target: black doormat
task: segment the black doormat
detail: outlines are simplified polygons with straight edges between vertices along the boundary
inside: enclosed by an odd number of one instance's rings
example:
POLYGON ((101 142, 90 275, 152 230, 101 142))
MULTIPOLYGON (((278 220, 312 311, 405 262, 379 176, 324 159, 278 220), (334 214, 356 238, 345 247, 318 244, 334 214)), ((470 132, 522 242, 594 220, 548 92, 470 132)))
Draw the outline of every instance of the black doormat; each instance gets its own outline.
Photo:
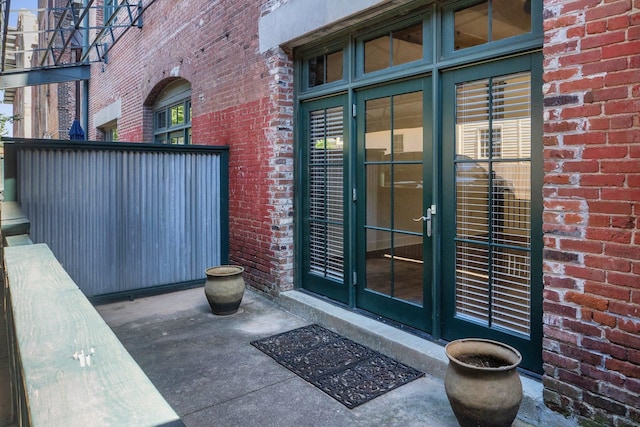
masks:
POLYGON ((271 357, 280 364, 320 389, 349 408, 354 408, 376 397, 423 376, 421 372, 328 330, 316 324, 307 326, 251 342, 252 345, 271 357))

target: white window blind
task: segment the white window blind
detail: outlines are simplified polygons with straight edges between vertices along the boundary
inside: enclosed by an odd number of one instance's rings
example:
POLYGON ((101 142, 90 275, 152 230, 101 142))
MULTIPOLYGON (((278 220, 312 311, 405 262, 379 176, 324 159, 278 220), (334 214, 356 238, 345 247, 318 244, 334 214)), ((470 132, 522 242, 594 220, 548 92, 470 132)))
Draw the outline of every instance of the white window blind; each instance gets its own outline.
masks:
POLYGON ((342 281, 344 272, 343 191, 343 107, 334 108, 311 111, 309 119, 309 188, 310 258, 309 263, 310 273, 324 277, 342 281))
POLYGON ((503 328, 525 335, 530 334, 530 215, 531 174, 530 77, 528 72, 458 84, 456 91, 456 278, 456 314, 489 327, 503 328))

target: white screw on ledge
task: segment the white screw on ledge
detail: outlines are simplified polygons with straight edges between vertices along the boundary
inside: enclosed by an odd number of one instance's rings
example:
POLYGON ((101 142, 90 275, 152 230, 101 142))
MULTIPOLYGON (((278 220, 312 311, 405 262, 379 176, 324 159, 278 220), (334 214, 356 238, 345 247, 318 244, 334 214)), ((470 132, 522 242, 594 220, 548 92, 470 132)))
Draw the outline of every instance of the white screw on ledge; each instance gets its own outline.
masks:
POLYGON ((91 356, 96 353, 95 352, 95 348, 91 347, 86 355, 83 348, 80 352, 74 352, 72 356, 74 360, 78 360, 80 364, 81 367, 90 366, 91 366, 91 356))

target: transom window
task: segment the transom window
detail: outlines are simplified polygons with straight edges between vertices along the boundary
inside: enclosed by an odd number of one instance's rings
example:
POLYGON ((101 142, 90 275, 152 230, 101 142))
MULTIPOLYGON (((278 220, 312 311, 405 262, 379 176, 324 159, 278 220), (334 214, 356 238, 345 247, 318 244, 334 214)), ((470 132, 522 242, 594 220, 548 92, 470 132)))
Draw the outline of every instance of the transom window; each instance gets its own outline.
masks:
POLYGON ((334 52, 317 56, 314 57, 308 60, 308 87, 313 87, 329 83, 338 81, 343 79, 343 50, 339 50, 334 52))
POLYGON ((459 50, 528 33, 531 31, 531 0, 486 0, 454 11, 454 49, 459 50))
POLYGON ((184 80, 178 80, 167 87, 158 98, 154 110, 154 139, 156 143, 179 145, 191 144, 191 126, 192 112, 190 94, 191 96, 191 88, 189 83, 184 80))
POLYGON ((364 72, 368 73, 377 71, 407 63, 423 59, 423 29, 422 22, 416 24, 396 30, 391 31, 386 34, 364 42, 364 72))

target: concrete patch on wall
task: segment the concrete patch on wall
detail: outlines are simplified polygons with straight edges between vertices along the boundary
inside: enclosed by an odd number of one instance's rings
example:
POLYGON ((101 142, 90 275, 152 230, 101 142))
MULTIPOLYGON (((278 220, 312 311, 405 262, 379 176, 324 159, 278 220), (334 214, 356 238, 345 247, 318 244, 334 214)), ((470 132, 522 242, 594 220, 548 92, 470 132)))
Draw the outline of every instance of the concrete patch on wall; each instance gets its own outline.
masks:
POLYGON ((93 123, 95 127, 100 127, 106 124, 115 120, 119 119, 121 115, 121 100, 119 99, 103 108, 93 115, 93 123))
POLYGON ((315 0, 292 0, 269 13, 262 16, 259 21, 259 49, 262 54, 270 49, 280 46, 287 45, 294 47, 306 42, 311 38, 324 34, 318 30, 328 27, 334 30, 349 26, 363 19, 363 15, 369 18, 389 9, 410 2, 409 0, 391 2, 387 0, 351 0, 347 2, 343 0, 328 0, 320 3, 315 0), (345 25, 334 25, 340 22, 345 25))

